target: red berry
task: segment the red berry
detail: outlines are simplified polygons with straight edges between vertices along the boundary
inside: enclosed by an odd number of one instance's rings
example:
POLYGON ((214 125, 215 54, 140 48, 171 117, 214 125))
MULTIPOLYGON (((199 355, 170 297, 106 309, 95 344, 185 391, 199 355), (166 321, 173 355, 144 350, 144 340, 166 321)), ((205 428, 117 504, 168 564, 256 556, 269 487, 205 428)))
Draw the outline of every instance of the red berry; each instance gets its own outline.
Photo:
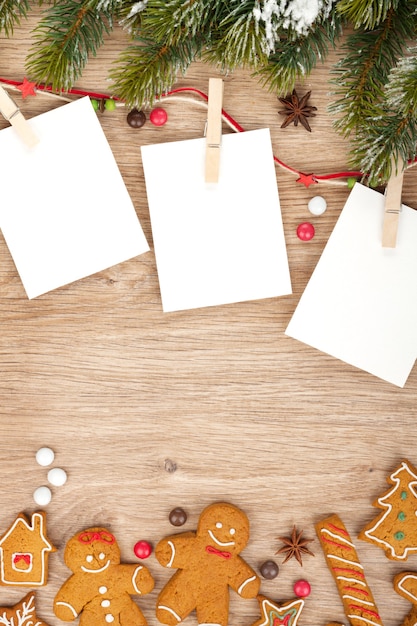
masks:
POLYGON ((156 108, 151 111, 149 118, 151 122, 152 123, 156 126, 161 126, 165 124, 167 120, 167 115, 166 111, 162 108, 156 108))
POLYGON ((307 597, 311 592, 311 587, 307 580, 300 579, 294 583, 293 589, 296 596, 302 598, 307 597))
POLYGON ((305 222, 300 224, 297 228, 297 235, 299 239, 303 241, 307 241, 311 240, 314 236, 315 232, 314 226, 310 223, 309 222, 305 222))
POLYGON ((152 551, 152 547, 147 541, 141 540, 136 543, 134 547, 134 552, 137 558, 144 559, 145 559, 149 557, 152 551))

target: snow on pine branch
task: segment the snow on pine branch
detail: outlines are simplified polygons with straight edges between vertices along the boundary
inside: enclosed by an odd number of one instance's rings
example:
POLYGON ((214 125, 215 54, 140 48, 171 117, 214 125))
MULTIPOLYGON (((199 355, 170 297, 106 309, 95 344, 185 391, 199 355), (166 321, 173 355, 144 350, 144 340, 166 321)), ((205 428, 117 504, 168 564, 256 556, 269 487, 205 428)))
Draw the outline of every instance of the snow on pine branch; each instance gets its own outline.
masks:
POLYGON ((279 38, 279 29, 284 28, 285 30, 292 29, 299 35, 305 35, 317 19, 326 19, 329 15, 333 5, 338 0, 257 0, 253 12, 256 21, 264 23, 266 38, 271 53, 275 50, 275 44, 279 38))

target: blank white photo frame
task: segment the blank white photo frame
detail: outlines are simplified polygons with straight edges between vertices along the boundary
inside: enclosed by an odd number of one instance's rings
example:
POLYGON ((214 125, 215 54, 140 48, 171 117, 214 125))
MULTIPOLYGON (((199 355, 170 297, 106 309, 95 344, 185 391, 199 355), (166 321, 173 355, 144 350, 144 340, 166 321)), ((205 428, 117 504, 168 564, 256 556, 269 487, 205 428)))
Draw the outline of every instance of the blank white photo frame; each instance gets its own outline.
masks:
POLYGON ((384 209, 384 195, 357 183, 352 190, 326 246, 286 330, 286 334, 317 349, 400 387, 404 386, 417 356, 417 212, 403 205, 400 216, 396 249, 383 248, 381 244, 384 209))
POLYGON ((27 148, 11 126, 0 131, 1 194, 0 211, 0 226, 28 297, 33 298, 137 256, 150 249, 114 157, 89 98, 85 97, 28 120, 40 142, 33 148, 27 148))
POLYGON ((205 138, 145 146, 141 148, 163 311, 168 312, 287 295, 291 293, 291 284, 269 128, 236 134, 223 135, 220 153, 219 182, 205 183, 205 138))

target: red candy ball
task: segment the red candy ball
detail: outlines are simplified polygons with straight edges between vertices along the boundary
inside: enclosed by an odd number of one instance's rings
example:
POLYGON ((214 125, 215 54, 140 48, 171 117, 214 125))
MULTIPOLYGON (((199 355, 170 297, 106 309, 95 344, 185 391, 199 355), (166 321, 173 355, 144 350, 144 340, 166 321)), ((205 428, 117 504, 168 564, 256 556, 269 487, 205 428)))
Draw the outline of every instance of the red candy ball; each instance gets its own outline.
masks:
POLYGON ((152 124, 156 126, 161 126, 165 124, 167 120, 167 115, 166 111, 162 108, 156 108, 151 111, 149 118, 152 124))
POLYGON ((141 540, 136 543, 134 547, 134 552, 137 558, 144 559, 145 559, 149 557, 152 551, 152 547, 147 541, 141 540))
POLYGON ((297 228, 297 235, 299 239, 303 241, 307 241, 311 240, 314 236, 315 232, 314 226, 310 223, 309 222, 305 222, 300 224, 297 228))
POLYGON ((311 594, 311 587, 307 580, 301 579, 294 583, 293 589, 296 596, 302 598, 304 598, 311 594))

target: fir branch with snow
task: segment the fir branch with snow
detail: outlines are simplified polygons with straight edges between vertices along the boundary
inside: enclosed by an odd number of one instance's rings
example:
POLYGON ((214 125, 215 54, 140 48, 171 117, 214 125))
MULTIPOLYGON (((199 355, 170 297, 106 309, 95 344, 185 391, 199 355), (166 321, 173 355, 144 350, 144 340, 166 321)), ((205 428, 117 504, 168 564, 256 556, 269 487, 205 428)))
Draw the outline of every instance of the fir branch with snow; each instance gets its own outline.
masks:
MULTIPOLYGON (((385 182, 390 172, 391 153, 406 161, 415 158, 417 94, 417 0, 38 0, 45 10, 33 33, 33 43, 27 58, 28 77, 35 82, 48 84, 54 91, 68 91, 81 76, 90 56, 94 56, 116 24, 124 28, 132 40, 109 70, 113 94, 123 99, 132 108, 151 104, 161 95, 172 87, 193 61, 200 60, 213 64, 225 72, 241 67, 248 68, 260 83, 280 96, 285 96, 308 77, 318 64, 324 61, 332 48, 339 49, 341 57, 334 69, 333 101, 330 111, 335 118, 335 130, 350 139, 351 145, 350 162, 354 168, 364 170, 368 183, 379 184, 385 182)), ((27 0, 4 0, 0 5, 0 29, 9 37, 20 20, 25 18, 33 5, 27 0)))

